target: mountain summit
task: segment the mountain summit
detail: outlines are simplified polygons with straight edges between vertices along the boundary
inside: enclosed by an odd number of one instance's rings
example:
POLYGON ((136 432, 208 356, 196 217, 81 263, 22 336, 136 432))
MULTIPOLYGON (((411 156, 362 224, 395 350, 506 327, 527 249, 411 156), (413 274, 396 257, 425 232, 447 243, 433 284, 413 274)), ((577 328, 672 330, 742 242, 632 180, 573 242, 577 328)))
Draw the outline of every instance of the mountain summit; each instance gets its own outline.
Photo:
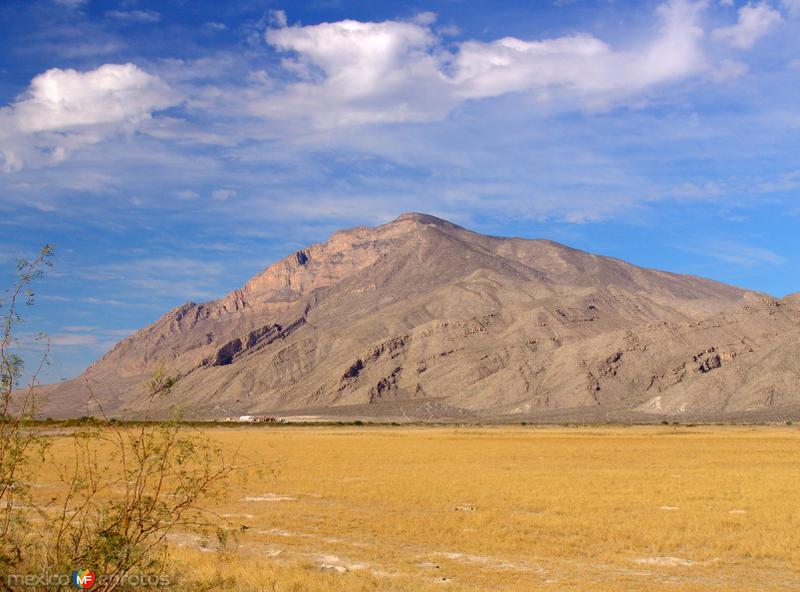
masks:
POLYGON ((302 414, 430 419, 453 418, 554 420, 659 420, 664 417, 705 418, 785 417, 800 410, 800 366, 794 353, 800 340, 800 304, 795 297, 781 301, 702 278, 640 268, 617 259, 588 254, 550 241, 484 236, 428 214, 406 213, 386 225, 343 230, 268 267, 238 289, 213 302, 183 304, 115 346, 79 378, 44 388, 46 415, 98 414, 98 404, 110 415, 136 414, 141 405, 146 377, 161 365, 178 380, 170 394, 157 402, 164 415, 179 410, 186 418, 216 418, 246 414, 302 414), (87 384, 97 399, 88 399, 87 384))

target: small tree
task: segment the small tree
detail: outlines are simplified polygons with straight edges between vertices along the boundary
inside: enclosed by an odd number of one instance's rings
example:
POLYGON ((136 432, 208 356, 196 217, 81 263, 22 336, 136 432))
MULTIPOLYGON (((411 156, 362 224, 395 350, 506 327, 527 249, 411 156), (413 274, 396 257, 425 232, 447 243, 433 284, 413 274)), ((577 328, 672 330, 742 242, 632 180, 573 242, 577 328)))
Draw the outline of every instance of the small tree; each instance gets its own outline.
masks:
POLYGON ((17 277, 5 300, 0 302, 2 333, 0 340, 0 568, 4 570, 23 561, 23 551, 18 538, 10 535, 24 530, 26 514, 17 510, 30 504, 30 456, 36 450, 41 453, 44 449, 43 440, 24 425, 33 416, 35 405, 34 390, 38 376, 47 360, 48 346, 45 350, 27 385, 20 384, 24 367, 22 358, 13 351, 15 346, 14 336, 16 327, 21 321, 19 310, 20 305, 33 305, 35 295, 31 289, 32 283, 43 275, 43 269, 52 265, 53 247, 47 244, 33 260, 19 259, 17 265, 17 277))
POLYGON ((61 497, 46 509, 53 525, 39 542, 48 569, 64 574, 77 566, 93 570, 104 577, 92 589, 104 591, 126 588, 125 577, 133 573, 166 573, 168 569, 168 534, 177 531, 207 532, 209 528, 217 530, 224 521, 204 507, 203 503, 221 493, 235 466, 225 459, 221 450, 199 431, 188 428, 176 420, 152 421, 149 410, 155 398, 169 394, 171 381, 163 370, 157 370, 150 381, 145 418, 134 425, 105 421, 78 429, 72 435, 72 464, 61 473, 64 491, 61 497))
MULTIPOLYGON (((221 491, 236 467, 210 439, 176 420, 154 420, 150 411, 157 398, 168 394, 176 380, 160 367, 148 381, 145 417, 133 425, 107 419, 87 380, 89 395, 100 407, 102 420, 80 422, 71 433, 72 446, 68 464, 58 463, 33 423, 36 380, 48 356, 46 349, 26 388, 18 389, 23 370, 23 360, 12 351, 14 330, 21 320, 18 310, 19 303, 33 304, 32 282, 40 277, 44 267, 51 265, 52 247, 46 246, 35 260, 18 262, 18 277, 6 301, 0 355, 1 385, 0 416, 0 574, 46 574, 62 576, 77 568, 93 570, 100 576, 93 589, 107 592, 131 588, 125 580, 130 574, 167 574, 168 534, 180 529, 205 533, 214 528, 219 541, 228 541, 228 533, 218 525, 226 523, 202 505, 221 491), (58 473, 64 487, 45 503, 35 500, 31 490, 34 459, 58 473)), ((0 589, 12 591, 18 587, 12 579, 0 578, 0 589)), ((34 589, 61 589, 61 583, 43 583, 34 589)), ((30 585, 22 584, 19 590, 30 590, 30 585)))

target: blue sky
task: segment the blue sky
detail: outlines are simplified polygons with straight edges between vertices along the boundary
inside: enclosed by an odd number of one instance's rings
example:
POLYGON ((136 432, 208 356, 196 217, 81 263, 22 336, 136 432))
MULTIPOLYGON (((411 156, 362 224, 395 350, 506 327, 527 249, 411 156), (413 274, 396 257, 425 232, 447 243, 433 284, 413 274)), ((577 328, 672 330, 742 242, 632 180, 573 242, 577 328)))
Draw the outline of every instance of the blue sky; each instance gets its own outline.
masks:
POLYGON ((57 245, 56 267, 39 286, 37 306, 27 311, 20 338, 32 360, 31 334, 48 331, 53 349, 45 380, 73 377, 121 338, 183 302, 213 299, 235 288, 271 262, 342 227, 386 222, 404 211, 428 211, 484 233, 548 238, 646 266, 702 275, 780 296, 800 289, 800 240, 800 0, 618 2, 582 0, 546 2, 353 2, 330 0, 303 3, 100 0, 7 0, 0 5, 0 276, 7 285, 17 256, 32 255, 44 242, 57 245))

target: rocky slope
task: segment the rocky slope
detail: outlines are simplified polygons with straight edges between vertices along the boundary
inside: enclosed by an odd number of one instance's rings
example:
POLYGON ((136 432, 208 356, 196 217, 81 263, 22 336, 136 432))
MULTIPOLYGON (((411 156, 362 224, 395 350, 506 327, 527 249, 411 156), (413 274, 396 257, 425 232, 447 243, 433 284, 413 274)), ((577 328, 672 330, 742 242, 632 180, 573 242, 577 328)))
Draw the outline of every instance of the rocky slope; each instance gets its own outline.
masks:
POLYGON ((796 354, 800 338, 800 297, 781 301, 701 278, 643 269, 615 259, 588 254, 548 241, 484 236, 425 214, 405 214, 387 225, 337 232, 328 241, 291 254, 216 302, 184 304, 122 342, 78 378, 46 389, 44 415, 98 414, 98 402, 110 416, 141 413, 144 380, 160 364, 179 379, 170 395, 158 399, 158 413, 208 418, 253 413, 304 413, 419 418, 637 419, 795 416, 800 409, 800 366, 796 354), (87 400, 87 384, 97 400, 87 400))

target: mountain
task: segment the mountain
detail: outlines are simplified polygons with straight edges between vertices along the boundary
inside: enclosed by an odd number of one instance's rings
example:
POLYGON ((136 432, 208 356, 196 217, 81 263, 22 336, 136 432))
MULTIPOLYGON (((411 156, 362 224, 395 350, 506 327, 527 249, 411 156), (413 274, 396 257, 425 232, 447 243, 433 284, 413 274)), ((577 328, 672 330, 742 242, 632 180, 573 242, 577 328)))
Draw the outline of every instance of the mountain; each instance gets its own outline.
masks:
POLYGON ((432 216, 411 212, 377 228, 361 227, 335 233, 328 241, 291 254, 218 301, 184 304, 121 342, 78 378, 45 388, 43 415, 62 416, 93 414, 134 415, 141 412, 146 378, 160 365, 178 380, 170 393, 156 400, 158 414, 179 412, 188 418, 216 418, 243 414, 312 415, 422 419, 460 418, 540 421, 782 418, 800 416, 800 297, 779 300, 706 279, 640 268, 617 259, 590 254, 549 241, 485 236, 432 216))

